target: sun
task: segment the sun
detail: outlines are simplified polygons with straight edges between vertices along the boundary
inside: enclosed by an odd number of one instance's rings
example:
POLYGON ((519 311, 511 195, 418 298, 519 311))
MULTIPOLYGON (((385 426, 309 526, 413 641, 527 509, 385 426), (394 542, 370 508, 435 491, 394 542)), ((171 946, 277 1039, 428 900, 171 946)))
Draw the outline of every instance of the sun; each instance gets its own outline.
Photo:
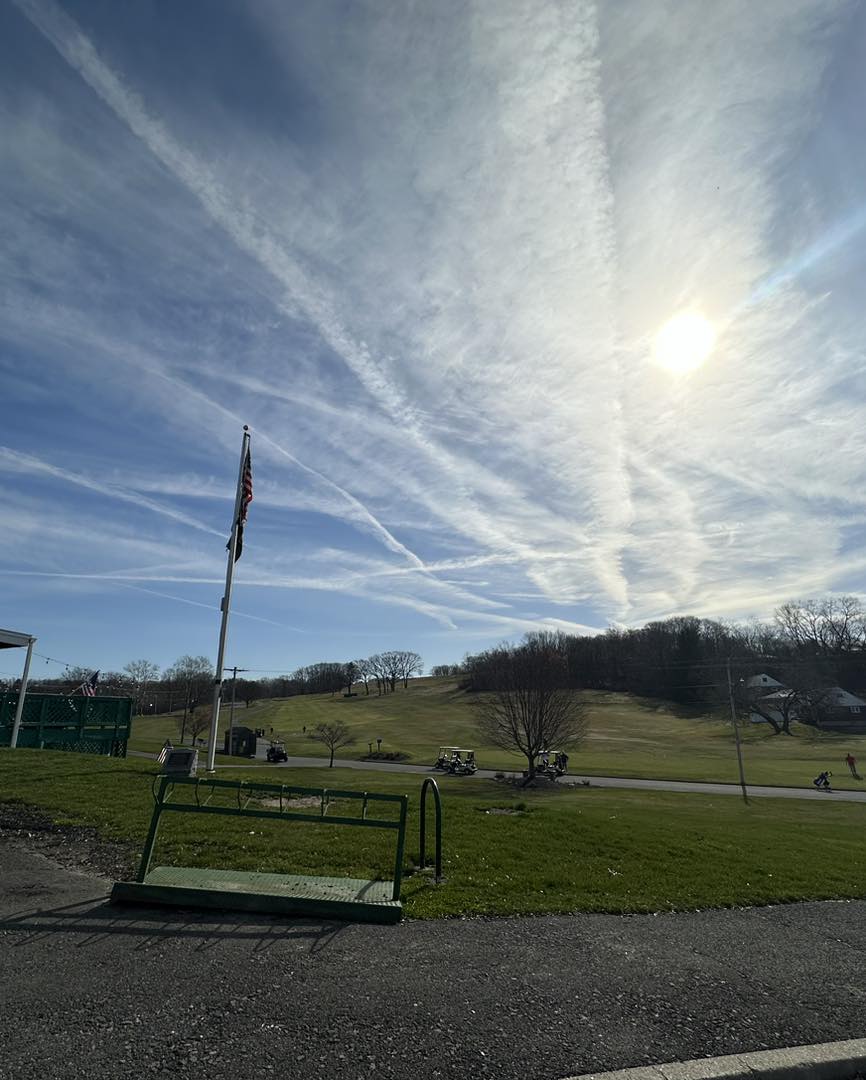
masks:
POLYGON ((685 311, 676 315, 663 325, 656 336, 653 351, 653 357, 656 363, 675 374, 685 374, 700 367, 712 351, 716 340, 716 333, 712 323, 701 314, 694 311, 685 311))

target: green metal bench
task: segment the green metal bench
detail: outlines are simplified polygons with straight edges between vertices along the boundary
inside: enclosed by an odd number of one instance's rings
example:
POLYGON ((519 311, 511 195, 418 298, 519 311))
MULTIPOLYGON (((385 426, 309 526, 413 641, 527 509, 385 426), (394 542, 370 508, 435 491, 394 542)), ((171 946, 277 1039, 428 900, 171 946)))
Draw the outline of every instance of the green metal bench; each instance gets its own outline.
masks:
POLYGON ((255 911, 361 921, 394 923, 403 915, 400 899, 408 803, 408 796, 228 780, 160 776, 154 809, 136 881, 114 883, 111 901, 255 911), (393 880, 370 880, 182 867, 150 866, 162 814, 168 812, 221 815, 392 830, 397 833, 393 880), (330 800, 352 800, 361 802, 360 816, 328 815, 330 800), (371 803, 399 804, 398 819, 374 818, 367 815, 371 803), (290 809, 292 798, 319 798, 319 813, 290 809), (172 801, 175 788, 192 788, 193 802, 172 801), (264 797, 279 801, 279 808, 270 809, 249 805, 251 800, 264 797), (235 795, 236 805, 213 804, 214 795, 235 795))

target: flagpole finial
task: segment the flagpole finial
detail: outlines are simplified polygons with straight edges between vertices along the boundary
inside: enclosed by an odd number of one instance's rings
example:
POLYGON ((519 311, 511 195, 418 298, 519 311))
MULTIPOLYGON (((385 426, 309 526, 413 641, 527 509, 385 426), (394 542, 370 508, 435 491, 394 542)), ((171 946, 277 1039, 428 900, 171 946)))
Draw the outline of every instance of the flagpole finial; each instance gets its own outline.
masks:
POLYGON ((248 424, 247 426, 246 423, 243 427, 243 429, 245 432, 249 430, 248 424))

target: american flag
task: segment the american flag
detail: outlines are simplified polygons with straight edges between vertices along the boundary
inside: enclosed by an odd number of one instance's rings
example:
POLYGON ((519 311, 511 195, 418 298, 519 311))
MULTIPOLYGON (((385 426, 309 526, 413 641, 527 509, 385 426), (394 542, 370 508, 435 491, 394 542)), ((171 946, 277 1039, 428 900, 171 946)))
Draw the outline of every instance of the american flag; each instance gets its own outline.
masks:
POLYGON ((253 500, 253 490, 251 464, 251 453, 248 445, 245 457, 241 480, 241 494, 240 511, 238 520, 235 553, 235 562, 240 558, 243 546, 243 530, 246 523, 248 506, 253 500))
POLYGON ((79 688, 84 695, 93 697, 96 696, 99 676, 99 671, 97 670, 91 675, 89 679, 82 684, 79 688))

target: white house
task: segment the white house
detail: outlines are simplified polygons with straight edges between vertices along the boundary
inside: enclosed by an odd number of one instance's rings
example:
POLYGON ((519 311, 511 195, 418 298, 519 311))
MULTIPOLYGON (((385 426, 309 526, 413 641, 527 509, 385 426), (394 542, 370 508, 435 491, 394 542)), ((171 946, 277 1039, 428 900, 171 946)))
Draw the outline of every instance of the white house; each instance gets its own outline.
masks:
MULTIPOLYGON (((816 707, 814 721, 817 727, 841 731, 857 731, 866 730, 866 701, 840 687, 837 686, 813 691, 813 700, 816 707)), ((788 695, 796 692, 783 688, 761 696, 761 707, 781 724, 783 715, 782 709, 788 695)), ((789 719, 808 722, 810 710, 807 703, 796 702, 791 710, 789 719)), ((753 712, 749 717, 753 723, 766 722, 766 718, 753 712)))
POLYGON ((826 703, 828 708, 832 710, 835 719, 853 719, 861 715, 866 719, 866 701, 838 686, 828 689, 826 703))
MULTIPOLYGON (((786 703, 786 699, 794 692, 777 683, 778 688, 769 693, 760 696, 760 707, 779 724, 783 723, 783 709, 786 703)), ((767 716, 752 712, 750 716, 751 723, 768 723, 767 716)), ((791 708, 790 719, 798 719, 798 713, 795 705, 791 708)))
POLYGON ((764 673, 754 675, 747 679, 745 684, 747 689, 754 690, 765 688, 769 691, 783 689, 785 685, 766 673, 764 673))

